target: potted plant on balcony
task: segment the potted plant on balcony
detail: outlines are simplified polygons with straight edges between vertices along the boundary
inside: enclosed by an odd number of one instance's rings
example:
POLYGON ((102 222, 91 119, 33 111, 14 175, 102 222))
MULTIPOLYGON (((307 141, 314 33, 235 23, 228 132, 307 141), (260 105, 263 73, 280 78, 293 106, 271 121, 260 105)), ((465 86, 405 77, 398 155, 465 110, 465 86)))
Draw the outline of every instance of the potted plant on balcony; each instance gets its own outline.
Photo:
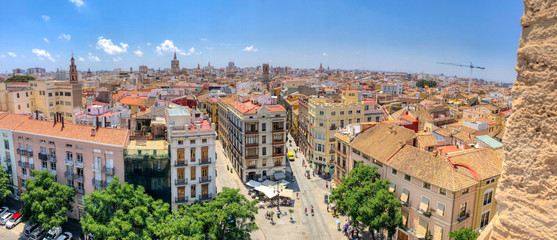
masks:
POLYGON ((431 209, 427 209, 427 210, 424 214, 429 217, 430 215, 431 217, 432 211, 431 209))
POLYGON ((293 209, 289 209, 288 212, 289 210, 290 218, 290 222, 293 223, 294 222, 293 219, 292 215, 294 211, 293 209))
POLYGON ((431 240, 432 239, 432 235, 430 231, 427 231, 425 237, 426 240, 431 240))

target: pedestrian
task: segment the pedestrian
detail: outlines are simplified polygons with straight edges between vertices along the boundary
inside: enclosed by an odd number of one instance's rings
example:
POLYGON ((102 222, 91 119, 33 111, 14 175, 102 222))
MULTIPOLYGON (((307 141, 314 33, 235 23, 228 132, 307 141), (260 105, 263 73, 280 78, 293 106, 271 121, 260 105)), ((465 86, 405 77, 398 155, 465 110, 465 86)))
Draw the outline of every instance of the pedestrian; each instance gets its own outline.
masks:
POLYGON ((329 212, 329 205, 327 205, 327 212, 329 212))
POLYGON ((354 238, 354 229, 352 229, 351 232, 351 237, 354 238))
POLYGON ((324 182, 326 183, 326 188, 328 188, 328 182, 324 182))

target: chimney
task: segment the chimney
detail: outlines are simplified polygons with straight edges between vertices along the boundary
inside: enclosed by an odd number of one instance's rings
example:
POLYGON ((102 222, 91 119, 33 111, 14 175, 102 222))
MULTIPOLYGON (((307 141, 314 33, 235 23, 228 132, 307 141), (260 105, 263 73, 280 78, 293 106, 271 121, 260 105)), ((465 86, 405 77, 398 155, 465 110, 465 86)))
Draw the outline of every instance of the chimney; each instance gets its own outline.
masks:
POLYGON ((39 111, 37 110, 35 111, 36 115, 36 119, 39 120, 39 111))
POLYGON ((57 122, 57 116, 55 112, 54 117, 54 122, 53 126, 55 126, 57 122))
POLYGON ((60 114, 61 116, 62 130, 64 127, 64 117, 62 113, 60 114))
POLYGON ((96 128, 98 131, 99 125, 99 123, 98 116, 95 116, 95 122, 96 128))
POLYGON ((91 136, 95 136, 96 132, 96 129, 95 128, 91 128, 91 136))

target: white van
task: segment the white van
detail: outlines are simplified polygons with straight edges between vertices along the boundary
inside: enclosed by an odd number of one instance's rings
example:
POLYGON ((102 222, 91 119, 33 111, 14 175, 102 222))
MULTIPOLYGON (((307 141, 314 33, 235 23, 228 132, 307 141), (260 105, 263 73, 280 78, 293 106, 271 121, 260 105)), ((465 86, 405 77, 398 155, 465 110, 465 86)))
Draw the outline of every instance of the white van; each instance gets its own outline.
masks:
POLYGON ((54 240, 58 238, 62 232, 62 228, 58 226, 48 231, 47 235, 42 239, 44 240, 54 240))
POLYGON ((32 232, 29 237, 30 240, 39 240, 43 239, 46 234, 47 234, 47 231, 43 229, 43 228, 39 226, 39 227, 32 232))

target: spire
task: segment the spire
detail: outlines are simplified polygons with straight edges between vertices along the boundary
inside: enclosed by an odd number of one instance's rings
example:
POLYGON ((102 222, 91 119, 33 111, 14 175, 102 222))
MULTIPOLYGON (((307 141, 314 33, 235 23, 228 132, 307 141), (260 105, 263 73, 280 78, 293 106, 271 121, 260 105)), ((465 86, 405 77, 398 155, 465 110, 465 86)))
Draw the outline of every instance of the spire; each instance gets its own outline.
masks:
POLYGON ((176 50, 174 53, 174 60, 176 60, 177 59, 176 54, 176 50))

